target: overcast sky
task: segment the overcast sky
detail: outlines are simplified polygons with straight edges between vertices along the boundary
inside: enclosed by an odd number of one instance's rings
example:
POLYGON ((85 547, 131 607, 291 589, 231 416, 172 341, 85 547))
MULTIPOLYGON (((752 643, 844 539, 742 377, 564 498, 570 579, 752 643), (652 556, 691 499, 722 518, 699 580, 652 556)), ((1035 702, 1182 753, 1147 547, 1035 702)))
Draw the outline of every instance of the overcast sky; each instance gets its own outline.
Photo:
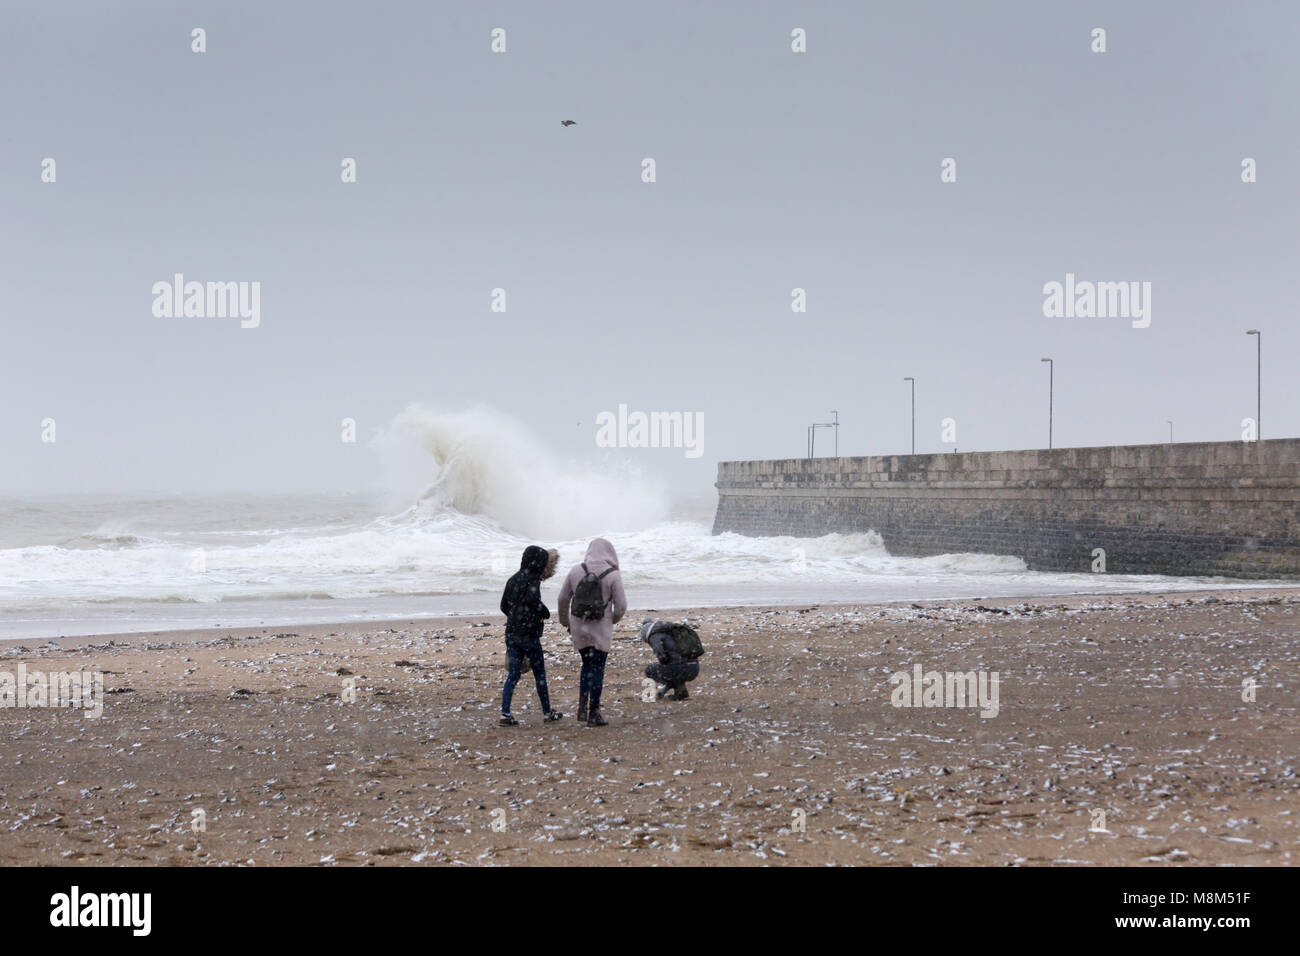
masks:
POLYGON ((0 371, 0 494, 49 491, 357 489, 377 477, 368 439, 412 401, 448 411, 482 403, 514 417, 563 458, 628 458, 687 492, 708 493, 720 459, 802 456, 806 425, 839 410, 841 455, 908 451, 908 374, 917 377, 917 451, 942 451, 940 419, 955 418, 960 451, 1046 446, 1049 355, 1056 359, 1055 436, 1057 446, 1163 442, 1172 418, 1177 440, 1234 440, 1255 406, 1255 326, 1264 330, 1263 437, 1298 435, 1296 261, 1300 240, 1299 6, 1293 2, 891 3, 548 3, 68 2, 5 0, 0 15, 0 305, 5 336, 0 371), (618 407, 704 414, 704 455, 596 448, 595 416, 618 407), (180 272, 189 280, 261 282, 260 326, 242 329, 237 319, 156 318, 151 286, 180 272), (1070 271, 1082 280, 1151 282, 1151 326, 1138 330, 1125 318, 1045 318, 1043 286, 1070 271), (339 441, 341 418, 358 421, 358 444, 339 441), (357 159, 357 183, 339 181, 343 157, 357 159), (807 313, 791 312, 793 288, 807 289, 807 313), (957 182, 939 181, 944 158, 957 160, 957 182), (491 290, 506 289, 507 312, 491 312, 491 290), (1256 159, 1258 182, 1242 183, 1243 158, 1256 159), (793 29, 806 29, 807 53, 791 52, 793 29), (1091 52, 1093 28, 1106 29, 1106 53, 1091 52), (506 30, 507 53, 490 51, 495 27, 506 30), (57 442, 40 441, 44 418, 57 421, 57 442), (206 30, 206 53, 191 52, 193 28, 206 30), (44 158, 56 160, 57 182, 41 182, 44 158), (655 159, 657 182, 641 181, 645 158, 655 159))

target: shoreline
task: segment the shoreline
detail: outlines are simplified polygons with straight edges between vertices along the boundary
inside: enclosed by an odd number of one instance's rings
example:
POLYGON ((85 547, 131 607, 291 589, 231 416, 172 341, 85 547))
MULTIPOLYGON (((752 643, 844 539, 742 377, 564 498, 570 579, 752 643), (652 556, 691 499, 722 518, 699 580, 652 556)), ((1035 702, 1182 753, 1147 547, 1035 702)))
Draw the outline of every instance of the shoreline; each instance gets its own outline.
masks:
MULTIPOLYGON (((1216 582, 1204 586, 1162 590, 1114 588, 1105 590, 906 598, 887 600, 833 598, 829 600, 810 595, 803 599, 769 601, 656 603, 654 607, 630 608, 628 615, 661 611, 736 611, 783 609, 803 605, 822 607, 882 607, 913 604, 947 604, 955 602, 1013 603, 1137 597, 1168 598, 1179 595, 1300 595, 1300 582, 1290 585, 1276 582, 1227 584, 1216 582)), ((18 625, 0 619, 0 650, 14 642, 38 643, 148 637, 184 634, 199 640, 218 631, 243 634, 290 629, 302 632, 391 625, 402 623, 414 626, 435 624, 452 625, 474 618, 501 618, 499 611, 493 606, 490 610, 393 614, 359 617, 319 618, 309 620, 288 618, 239 624, 206 624, 191 626, 146 627, 124 630, 101 629, 71 634, 8 634, 3 632, 18 629, 18 625)), ((543 595, 548 607, 554 604, 554 596, 543 595)), ((493 594, 486 601, 495 606, 497 598, 493 594)))

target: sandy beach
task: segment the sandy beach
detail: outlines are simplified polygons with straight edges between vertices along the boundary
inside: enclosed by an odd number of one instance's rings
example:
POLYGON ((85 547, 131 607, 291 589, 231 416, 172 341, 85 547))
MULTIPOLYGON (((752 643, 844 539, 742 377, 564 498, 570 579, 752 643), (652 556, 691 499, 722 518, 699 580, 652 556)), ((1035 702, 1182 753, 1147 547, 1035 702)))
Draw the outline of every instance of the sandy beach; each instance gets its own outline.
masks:
MULTIPOLYGON (((687 702, 646 702, 640 680, 650 651, 634 637, 644 611, 634 609, 617 629, 606 684, 606 729, 542 723, 530 676, 516 693, 517 728, 496 727, 505 659, 500 616, 293 628, 175 632, 1 645, 0 670, 103 671, 107 691, 99 720, 69 709, 0 710, 0 864, 356 865, 427 864, 735 865, 740 864, 1290 864, 1298 849, 1300 714, 1293 691, 1300 657, 1300 592, 1283 591, 702 610, 673 615, 696 625, 709 651, 687 702), (891 674, 923 670, 998 673, 1000 693, 996 717, 970 707, 896 707, 891 702, 891 674)), ((552 695, 567 714, 576 699, 577 657, 553 623, 544 637, 552 695)))

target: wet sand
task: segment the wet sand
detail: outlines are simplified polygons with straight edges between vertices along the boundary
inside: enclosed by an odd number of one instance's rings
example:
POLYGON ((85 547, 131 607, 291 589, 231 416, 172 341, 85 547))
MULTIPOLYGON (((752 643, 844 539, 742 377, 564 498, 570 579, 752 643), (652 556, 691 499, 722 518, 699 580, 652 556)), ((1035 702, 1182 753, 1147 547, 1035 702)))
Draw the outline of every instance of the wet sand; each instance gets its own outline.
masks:
MULTIPOLYGON (((0 709, 0 864, 694 864, 1290 864, 1300 847, 1300 715, 1295 692, 1300 662, 1300 592, 1282 590, 802 608, 731 608, 672 613, 695 624, 709 650, 687 702, 645 702, 640 681, 651 652, 635 638, 642 612, 634 610, 617 630, 606 683, 606 728, 543 723, 529 675, 516 690, 516 728, 496 726, 505 660, 500 617, 147 634, 0 644, 0 670, 103 670, 108 690, 101 720, 67 709, 0 709), (985 719, 976 708, 892 706, 890 675, 922 670, 999 673, 999 713, 985 719), (1258 684, 1254 702, 1242 700, 1246 678, 1258 684), (194 831, 195 810, 205 813, 206 831, 194 831)), ((575 706, 578 658, 553 622, 544 637, 552 696, 566 715, 575 706)))

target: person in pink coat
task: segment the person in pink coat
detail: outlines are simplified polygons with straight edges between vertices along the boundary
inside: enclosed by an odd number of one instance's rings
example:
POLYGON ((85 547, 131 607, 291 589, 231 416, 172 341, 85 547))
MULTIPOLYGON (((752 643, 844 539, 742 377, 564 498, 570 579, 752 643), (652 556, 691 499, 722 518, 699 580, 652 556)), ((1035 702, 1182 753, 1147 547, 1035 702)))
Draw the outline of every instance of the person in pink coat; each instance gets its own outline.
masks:
POLYGON ((616 552, 612 544, 603 537, 590 541, 584 560, 568 571, 558 598, 558 621, 568 631, 582 661, 577 719, 592 727, 604 726, 608 723, 601 714, 600 707, 606 661, 610 651, 613 629, 626 612, 627 604, 616 552))

